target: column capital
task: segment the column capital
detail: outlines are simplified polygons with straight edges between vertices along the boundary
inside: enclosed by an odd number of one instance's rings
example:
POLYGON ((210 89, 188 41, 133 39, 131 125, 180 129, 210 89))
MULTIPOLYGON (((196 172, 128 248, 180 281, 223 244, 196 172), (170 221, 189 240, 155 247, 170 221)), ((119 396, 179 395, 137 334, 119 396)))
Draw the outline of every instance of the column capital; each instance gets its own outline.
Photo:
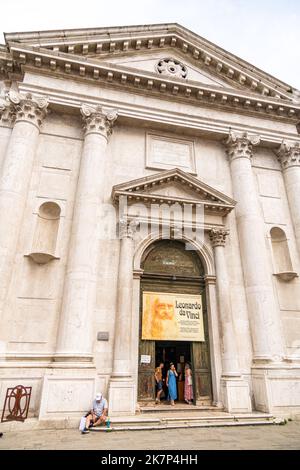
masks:
POLYGON ((116 109, 110 108, 105 108, 101 106, 93 106, 82 104, 80 111, 83 119, 85 134, 94 133, 100 134, 107 138, 111 135, 114 122, 117 118, 118 114, 116 109))
POLYGON ((0 115, 1 121, 5 124, 10 126, 13 125, 16 116, 14 106, 9 100, 2 96, 0 102, 0 115))
POLYGON ((140 223, 136 220, 129 220, 126 218, 124 218, 119 220, 119 238, 122 239, 128 238, 133 239, 135 233, 140 223))
POLYGON ((7 102, 7 106, 11 111, 12 115, 16 122, 21 121, 25 121, 30 123, 34 125, 39 129, 47 113, 48 101, 47 97, 41 96, 35 96, 30 93, 23 94, 10 90, 7 94, 6 100, 7 102))
POLYGON ((224 142, 227 148, 227 154, 230 161, 231 161, 237 158, 246 158, 251 159, 253 152, 253 146, 258 145, 260 141, 260 135, 249 134, 248 132, 240 132, 230 131, 228 138, 224 142))
POLYGON ((300 146, 299 141, 295 143, 283 140, 280 145, 276 152, 277 158, 280 163, 283 170, 292 167, 296 166, 300 167, 300 146))
POLYGON ((221 229, 211 229, 209 233, 209 236, 212 243, 212 245, 214 248, 218 246, 223 246, 224 248, 226 241, 226 237, 228 236, 229 232, 229 230, 221 229))

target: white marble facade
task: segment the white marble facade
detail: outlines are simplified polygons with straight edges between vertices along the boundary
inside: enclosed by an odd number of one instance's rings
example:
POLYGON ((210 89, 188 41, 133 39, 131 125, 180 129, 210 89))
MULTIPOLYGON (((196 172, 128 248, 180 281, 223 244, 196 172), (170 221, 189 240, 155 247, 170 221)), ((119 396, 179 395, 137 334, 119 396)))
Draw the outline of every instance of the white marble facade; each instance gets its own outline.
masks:
POLYGON ((133 204, 142 202, 146 208, 153 202, 186 204, 203 210, 203 241, 194 242, 186 235, 184 240, 194 244, 204 265, 208 308, 213 402, 232 412, 265 411, 289 417, 300 412, 300 92, 176 24, 5 34, 6 45, 0 46, 0 143, 0 409, 3 404, 7 387, 20 384, 33 387, 30 415, 42 420, 76 418, 89 406, 95 392, 100 390, 109 398, 110 415, 135 414, 137 407, 137 386, 141 261, 145 249, 160 236, 140 229, 148 215, 133 204), (118 224, 116 212, 124 197, 131 201, 118 224))

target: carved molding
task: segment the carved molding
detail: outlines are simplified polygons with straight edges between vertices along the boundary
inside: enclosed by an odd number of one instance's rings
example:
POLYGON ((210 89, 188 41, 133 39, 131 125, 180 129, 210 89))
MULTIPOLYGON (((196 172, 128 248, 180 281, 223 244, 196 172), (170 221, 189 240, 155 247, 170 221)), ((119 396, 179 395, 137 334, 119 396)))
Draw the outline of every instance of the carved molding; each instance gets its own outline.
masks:
POLYGON ((210 229, 209 236, 211 241, 214 248, 218 246, 223 246, 224 248, 226 241, 226 237, 228 236, 229 232, 228 230, 222 229, 212 229, 211 231, 210 229))
POLYGON ((237 158, 246 158, 251 159, 253 152, 253 146, 258 145, 260 141, 260 136, 250 134, 247 132, 237 133, 239 132, 230 131, 228 138, 224 142, 227 148, 227 154, 230 161, 231 161, 237 158))
POLYGON ((139 225, 139 222, 136 220, 129 220, 126 218, 121 218, 119 222, 119 238, 121 239, 128 238, 133 239, 134 236, 139 225))
POLYGON ((86 135, 90 133, 98 133, 102 135, 107 138, 111 135, 114 122, 117 118, 118 114, 116 109, 105 108, 100 106, 92 106, 83 104, 80 109, 84 124, 84 129, 86 135))
POLYGON ((277 158, 280 163, 283 170, 292 167, 296 166, 300 166, 300 146, 299 142, 295 143, 290 142, 283 140, 279 148, 276 152, 277 158))

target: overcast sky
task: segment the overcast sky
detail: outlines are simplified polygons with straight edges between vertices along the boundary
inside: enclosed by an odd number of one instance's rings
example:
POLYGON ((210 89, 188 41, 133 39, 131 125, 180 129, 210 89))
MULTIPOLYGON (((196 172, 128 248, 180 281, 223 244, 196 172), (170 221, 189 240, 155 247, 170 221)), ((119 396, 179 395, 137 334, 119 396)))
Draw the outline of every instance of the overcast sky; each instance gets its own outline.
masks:
MULTIPOLYGON (((156 23, 177 22, 207 39, 300 90, 300 0, 85 0, 81 1, 75 0, 6 0, 1 3, 0 32, 32 31, 41 30, 112 26, 156 23)), ((5 42, 2 35, 0 41, 5 42)))

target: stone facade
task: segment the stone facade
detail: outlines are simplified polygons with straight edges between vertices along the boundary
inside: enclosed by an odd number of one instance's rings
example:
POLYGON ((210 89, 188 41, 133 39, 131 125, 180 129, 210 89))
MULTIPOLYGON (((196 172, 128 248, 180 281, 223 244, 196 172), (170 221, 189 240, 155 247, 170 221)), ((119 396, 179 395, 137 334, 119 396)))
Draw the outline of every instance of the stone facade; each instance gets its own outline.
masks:
POLYGON ((300 138, 299 134, 300 102, 298 91, 176 24, 6 34, 6 44, 0 47, 0 142, 0 408, 3 403, 7 387, 18 385, 33 386, 29 415, 44 419, 78 418, 88 407, 96 391, 100 390, 108 396, 111 415, 134 414, 138 408, 137 396, 142 263, 145 250, 161 236, 159 231, 145 230, 149 223, 171 225, 170 238, 176 238, 178 224, 148 211, 151 204, 174 204, 199 210, 203 214, 199 223, 192 214, 185 225, 201 231, 201 240, 194 239, 185 232, 183 239, 197 251, 204 267, 209 327, 213 404, 232 412, 264 411, 284 415, 292 415, 300 412, 300 138))

